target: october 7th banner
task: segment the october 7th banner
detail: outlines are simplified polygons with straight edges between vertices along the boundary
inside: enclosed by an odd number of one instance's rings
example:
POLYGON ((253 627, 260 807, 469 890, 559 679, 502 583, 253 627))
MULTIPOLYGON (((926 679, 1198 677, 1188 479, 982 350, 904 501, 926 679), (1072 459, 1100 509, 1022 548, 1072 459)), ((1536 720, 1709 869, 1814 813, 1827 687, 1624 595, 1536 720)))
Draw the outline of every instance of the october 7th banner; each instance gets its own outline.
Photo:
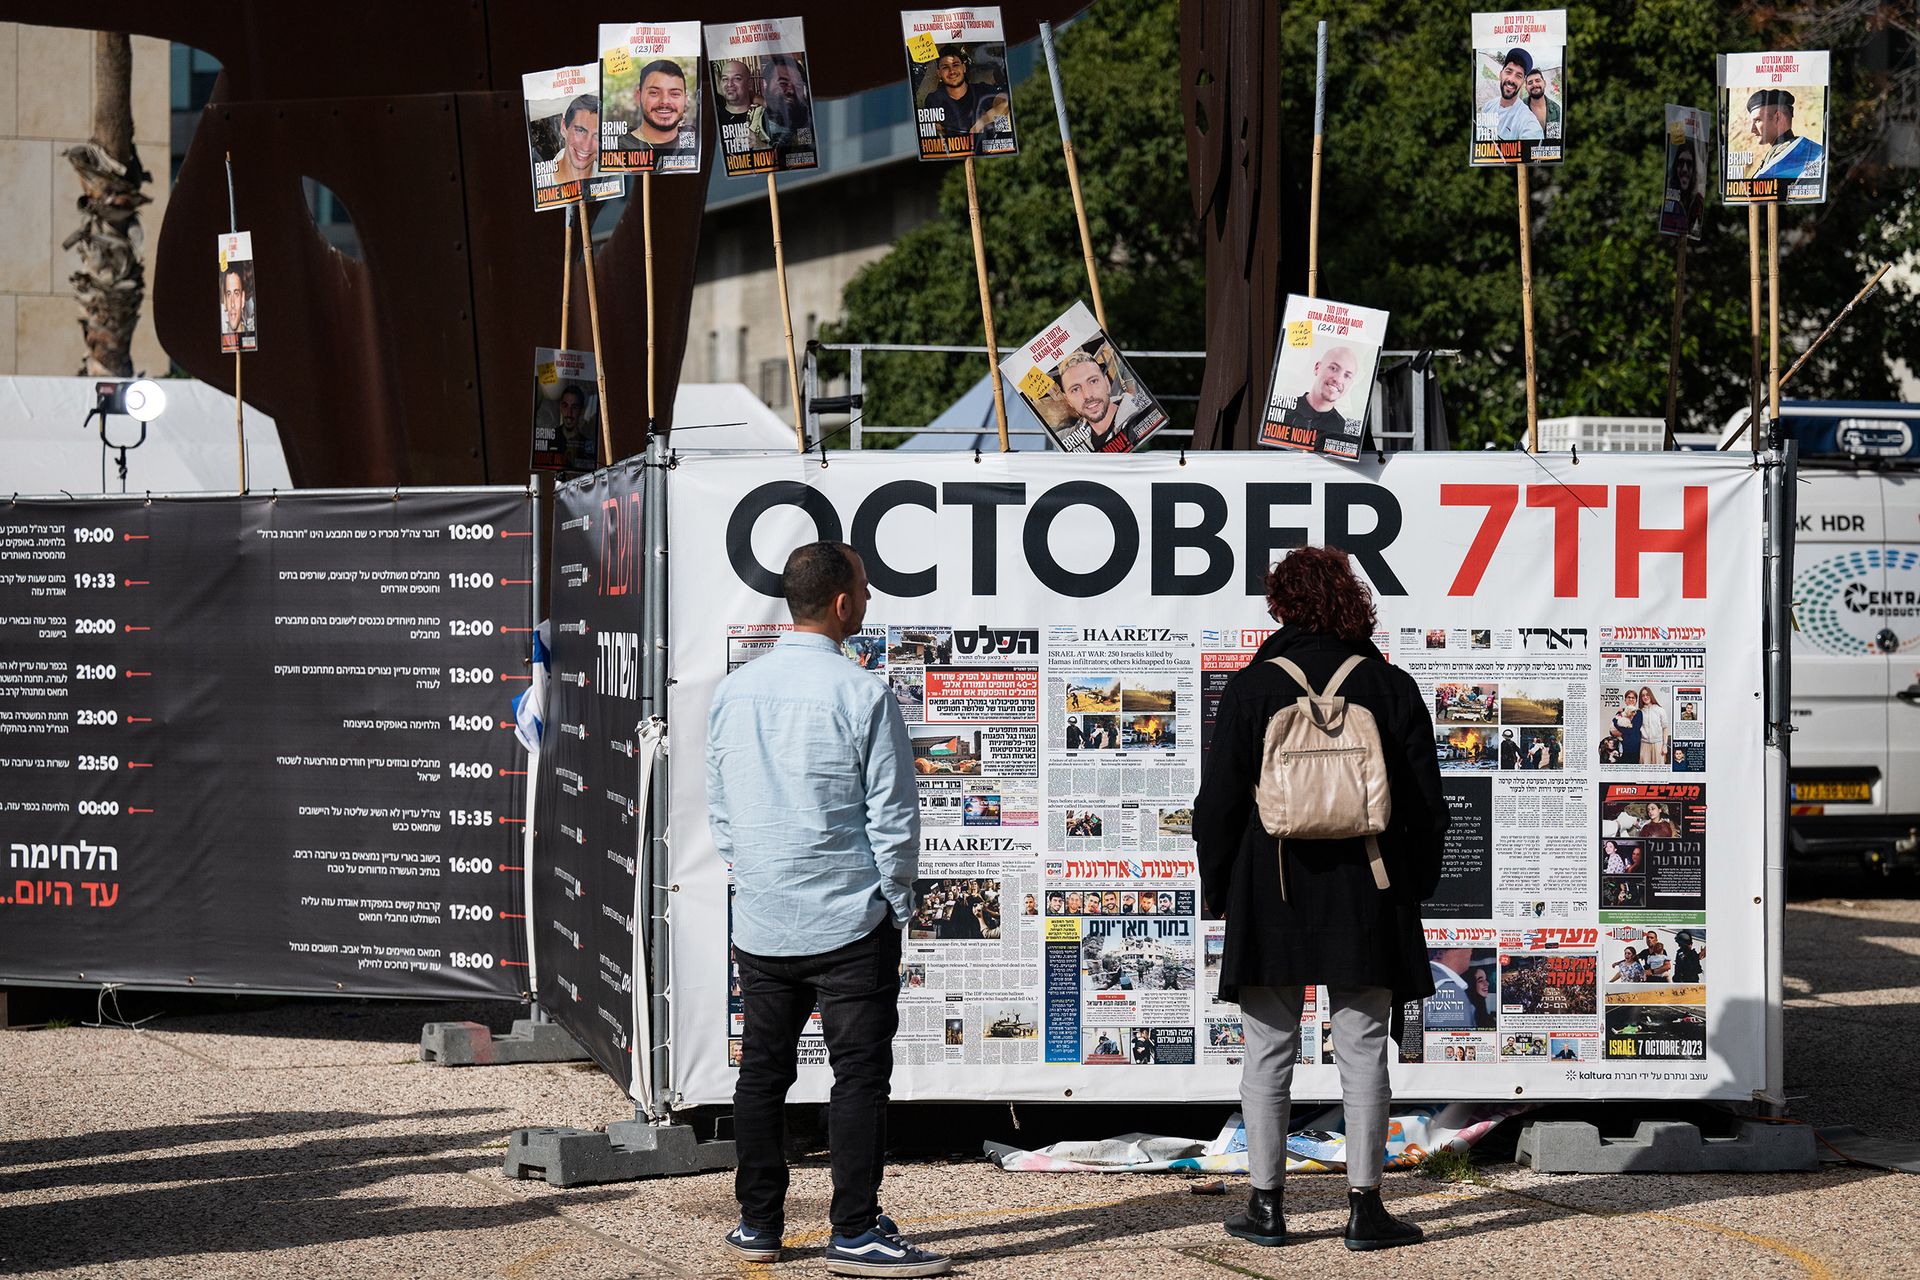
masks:
MULTIPOLYGON (((1398 1044, 1412 1093, 1466 1098, 1744 1097, 1761 1081, 1762 924, 1759 807, 1724 802, 1762 788, 1760 604, 1757 578, 1763 481, 1744 458, 1637 459, 1422 455, 1344 460, 1293 451, 1272 455, 1256 477, 1232 457, 1141 455, 1098 469, 1053 454, 1002 456, 688 459, 672 473, 671 840, 674 1087, 695 1104, 730 1098, 739 1029, 726 946, 728 873, 707 836, 702 754, 706 707, 718 682, 765 651, 786 627, 776 572, 787 549, 815 538, 849 538, 867 564, 874 599, 847 656, 888 689, 909 728, 923 830, 916 903, 905 924, 895 1098, 1220 1100, 1235 1096, 1245 1033, 1237 1008, 1216 994, 1226 924, 1201 910, 1191 811, 1221 690, 1275 628, 1260 597, 1267 564, 1303 541, 1346 547, 1379 600, 1378 647, 1427 697, 1452 821, 1438 890, 1423 912, 1436 994, 1405 1017, 1398 1044)), ((1337 1063, 1317 998, 1304 1014, 1299 1096, 1337 1097, 1337 1063)), ((799 1097, 824 1097, 823 1045, 804 1036, 799 1097)))

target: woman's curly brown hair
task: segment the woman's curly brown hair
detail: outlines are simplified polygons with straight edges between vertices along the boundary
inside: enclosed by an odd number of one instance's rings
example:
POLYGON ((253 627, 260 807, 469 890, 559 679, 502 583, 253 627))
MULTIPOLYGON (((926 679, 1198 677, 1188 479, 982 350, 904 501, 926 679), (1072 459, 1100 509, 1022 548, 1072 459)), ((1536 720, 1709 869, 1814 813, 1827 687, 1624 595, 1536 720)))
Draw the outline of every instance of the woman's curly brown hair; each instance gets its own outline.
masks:
POLYGON ((1371 589, 1351 570, 1348 553, 1336 547, 1298 547, 1273 566, 1264 580, 1269 613, 1278 621, 1349 641, 1370 640, 1377 621, 1371 589))

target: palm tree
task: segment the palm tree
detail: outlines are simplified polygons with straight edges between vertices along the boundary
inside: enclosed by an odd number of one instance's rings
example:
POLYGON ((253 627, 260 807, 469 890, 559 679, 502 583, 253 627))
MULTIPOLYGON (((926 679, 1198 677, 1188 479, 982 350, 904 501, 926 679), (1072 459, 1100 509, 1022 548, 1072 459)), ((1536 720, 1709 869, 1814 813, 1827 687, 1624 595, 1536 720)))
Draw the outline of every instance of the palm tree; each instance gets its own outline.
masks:
POLYGON ((91 139, 64 152, 80 176, 82 192, 77 202, 82 224, 63 241, 63 248, 80 250, 81 266, 70 278, 81 309, 87 354, 80 373, 90 376, 132 376, 131 344, 145 294, 139 208, 150 201, 141 189, 149 176, 140 163, 133 139, 130 38, 124 33, 95 32, 93 126, 91 139))

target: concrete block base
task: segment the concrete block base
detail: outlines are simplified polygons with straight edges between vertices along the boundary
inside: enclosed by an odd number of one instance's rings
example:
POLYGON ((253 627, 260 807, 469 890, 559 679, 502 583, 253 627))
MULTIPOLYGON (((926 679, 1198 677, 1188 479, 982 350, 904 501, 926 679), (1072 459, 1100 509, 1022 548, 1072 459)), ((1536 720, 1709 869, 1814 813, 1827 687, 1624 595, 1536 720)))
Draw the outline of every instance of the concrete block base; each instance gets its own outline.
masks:
POLYGON ((510 1136, 504 1168, 510 1179, 542 1178, 553 1186, 568 1187, 702 1172, 733 1167, 737 1161, 732 1141, 698 1142, 689 1125, 656 1126, 639 1120, 611 1123, 605 1132, 565 1128, 535 1128, 515 1130, 510 1136))
POLYGON ((1641 1121, 1633 1139, 1602 1139, 1595 1125, 1574 1121, 1540 1121, 1526 1125, 1518 1139, 1515 1161, 1546 1173, 1606 1173, 1777 1172, 1810 1170, 1819 1167, 1815 1131, 1807 1125, 1770 1124, 1744 1119, 1733 1137, 1705 1139, 1695 1125, 1683 1122, 1641 1121))
POLYGON ((515 1020, 511 1034, 495 1038, 485 1025, 475 1022, 426 1023, 422 1028, 420 1060, 445 1066, 465 1066, 526 1063, 553 1063, 583 1061, 589 1057, 571 1036, 557 1024, 526 1019, 515 1020))

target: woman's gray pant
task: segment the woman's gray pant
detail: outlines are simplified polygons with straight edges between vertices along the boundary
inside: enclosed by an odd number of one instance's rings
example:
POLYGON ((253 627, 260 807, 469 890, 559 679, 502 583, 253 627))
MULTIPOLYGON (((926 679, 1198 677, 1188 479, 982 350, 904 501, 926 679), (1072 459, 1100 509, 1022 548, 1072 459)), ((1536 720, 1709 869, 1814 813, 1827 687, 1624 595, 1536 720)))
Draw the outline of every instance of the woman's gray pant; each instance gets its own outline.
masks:
MULTIPOLYGON (((1284 1182, 1293 1072, 1299 1051, 1303 988, 1297 987, 1242 987, 1238 995, 1246 1041, 1240 1094, 1247 1137, 1251 1186, 1262 1191, 1281 1191, 1284 1182)), ((1334 1048, 1344 1102, 1348 1185, 1371 1188, 1380 1184, 1390 1100, 1388 1026, 1392 1000, 1386 987, 1328 987, 1334 1048)))

